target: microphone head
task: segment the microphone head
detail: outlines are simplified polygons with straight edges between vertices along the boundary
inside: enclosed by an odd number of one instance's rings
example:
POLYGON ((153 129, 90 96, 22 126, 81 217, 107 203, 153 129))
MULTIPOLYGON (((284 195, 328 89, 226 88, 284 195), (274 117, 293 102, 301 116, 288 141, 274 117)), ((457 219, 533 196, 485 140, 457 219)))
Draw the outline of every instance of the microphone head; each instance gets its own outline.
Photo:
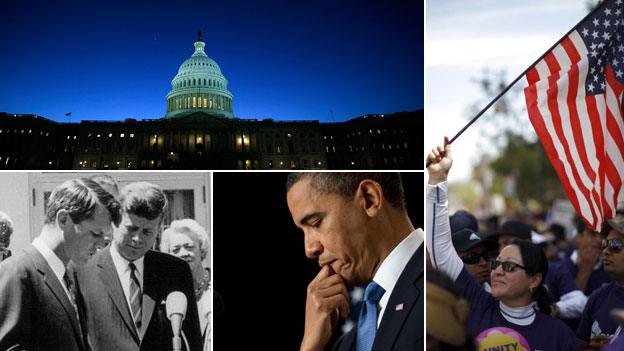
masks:
POLYGON ((170 293, 167 297, 166 302, 166 311, 167 317, 170 321, 175 314, 181 315, 183 321, 185 317, 187 306, 187 298, 181 291, 175 291, 170 293))

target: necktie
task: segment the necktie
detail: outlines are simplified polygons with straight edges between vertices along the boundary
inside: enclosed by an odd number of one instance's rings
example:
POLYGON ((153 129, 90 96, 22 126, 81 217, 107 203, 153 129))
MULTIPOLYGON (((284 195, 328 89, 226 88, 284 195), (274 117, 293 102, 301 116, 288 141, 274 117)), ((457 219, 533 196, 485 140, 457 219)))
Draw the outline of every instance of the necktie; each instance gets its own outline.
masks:
POLYGON ((82 333, 81 327, 81 321, 79 315, 78 306, 76 300, 76 295, 77 291, 75 290, 75 286, 70 276, 71 273, 66 269, 63 279, 66 287, 69 292, 70 300, 74 309, 74 312, 77 320, 80 327, 78 332, 82 333))
POLYGON ((132 312, 132 316, 138 333, 140 334, 141 329, 142 313, 142 295, 140 285, 135 273, 137 267, 130 261, 129 266, 131 270, 130 277, 130 301, 132 312))
POLYGON ((377 304, 385 292, 383 288, 373 281, 365 288, 364 299, 358 320, 356 343, 356 351, 371 351, 375 337, 377 326, 377 304))

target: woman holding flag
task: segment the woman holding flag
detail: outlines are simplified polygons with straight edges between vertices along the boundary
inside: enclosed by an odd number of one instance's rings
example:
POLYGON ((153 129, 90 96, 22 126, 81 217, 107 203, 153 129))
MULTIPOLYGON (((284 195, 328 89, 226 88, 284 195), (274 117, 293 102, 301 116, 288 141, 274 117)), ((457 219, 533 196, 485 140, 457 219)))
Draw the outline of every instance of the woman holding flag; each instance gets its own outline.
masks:
POLYGON ((458 289, 471 306, 467 322, 467 334, 473 338, 482 349, 539 350, 579 350, 573 331, 561 321, 550 316, 550 302, 543 282, 548 270, 548 261, 540 248, 528 242, 516 241, 502 249, 492 266, 491 278, 492 288, 491 294, 485 291, 479 283, 466 271, 460 258, 453 248, 448 213, 447 188, 446 180, 452 164, 451 148, 446 137, 445 146, 434 148, 428 156, 428 167, 429 179, 427 187, 427 247, 430 260, 434 268, 442 271, 453 279, 458 289))

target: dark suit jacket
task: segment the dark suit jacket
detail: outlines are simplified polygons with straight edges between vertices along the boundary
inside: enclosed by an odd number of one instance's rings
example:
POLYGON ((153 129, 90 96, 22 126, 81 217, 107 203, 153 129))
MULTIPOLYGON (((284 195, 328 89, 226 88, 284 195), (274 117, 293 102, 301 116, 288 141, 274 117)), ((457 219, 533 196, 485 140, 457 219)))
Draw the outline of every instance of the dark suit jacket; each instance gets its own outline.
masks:
POLYGON ((87 350, 85 340, 81 339, 80 325, 77 319, 75 310, 62 285, 44 258, 34 246, 30 245, 18 254, 0 263, 0 350, 57 350, 62 351, 87 350))
MULTIPOLYGON (((376 335, 372 351, 386 351, 423 350, 423 340, 424 315, 423 262, 424 242, 412 256, 401 274, 391 294, 376 335), (397 310, 397 305, 403 304, 402 309, 397 310)), ((333 347, 333 351, 348 351, 355 350, 357 325, 351 331, 341 337, 333 347)))
POLYGON ((182 328, 189 342, 191 350, 201 350, 202 342, 196 301, 194 295, 193 282, 189 266, 186 262, 168 254, 148 250, 145 256, 143 278, 142 335, 137 334, 109 248, 97 253, 83 268, 78 268, 78 280, 88 320, 89 341, 94 351, 161 350, 171 351, 172 347, 172 335, 171 325, 166 315, 165 300, 170 292, 181 291, 186 295, 188 303, 187 312, 182 328))

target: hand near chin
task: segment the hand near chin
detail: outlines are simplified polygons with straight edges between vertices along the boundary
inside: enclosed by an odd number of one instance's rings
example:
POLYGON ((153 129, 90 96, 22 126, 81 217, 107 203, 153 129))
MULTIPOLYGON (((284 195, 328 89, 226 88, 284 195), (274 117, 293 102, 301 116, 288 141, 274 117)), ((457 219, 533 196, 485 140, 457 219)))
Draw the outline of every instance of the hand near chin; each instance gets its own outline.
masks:
POLYGON ((326 264, 308 286, 307 290, 306 307, 304 336, 302 341, 300 350, 323 350, 331 338, 333 329, 334 329, 340 317, 344 318, 348 317, 349 311, 349 295, 345 284, 340 276, 334 272, 330 266, 326 264))

